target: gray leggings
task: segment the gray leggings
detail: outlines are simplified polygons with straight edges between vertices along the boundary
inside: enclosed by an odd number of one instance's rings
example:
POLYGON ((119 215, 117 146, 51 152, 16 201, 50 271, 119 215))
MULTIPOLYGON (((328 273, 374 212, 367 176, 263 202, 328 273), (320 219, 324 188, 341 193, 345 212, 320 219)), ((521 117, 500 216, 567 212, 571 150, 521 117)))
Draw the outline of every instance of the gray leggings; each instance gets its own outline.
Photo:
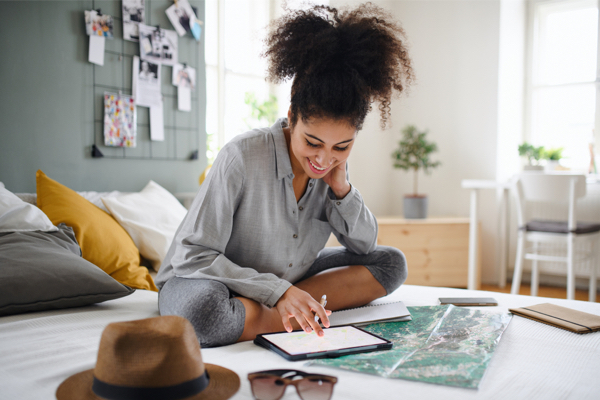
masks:
MULTIPOLYGON (((161 315, 179 315, 189 320, 194 327, 200 343, 203 348, 225 345, 233 343, 242 335, 245 321, 245 307, 223 283, 214 280, 194 279, 187 279, 175 277, 168 280, 161 289, 159 295, 159 310, 161 315)), ((350 265, 364 265, 384 288, 389 295, 406 280, 407 274, 406 260, 402 252, 395 248, 384 246, 377 246, 374 251, 366 255, 359 255, 351 252, 342 247, 332 247, 323 249, 314 263, 300 281, 331 268, 350 265)))

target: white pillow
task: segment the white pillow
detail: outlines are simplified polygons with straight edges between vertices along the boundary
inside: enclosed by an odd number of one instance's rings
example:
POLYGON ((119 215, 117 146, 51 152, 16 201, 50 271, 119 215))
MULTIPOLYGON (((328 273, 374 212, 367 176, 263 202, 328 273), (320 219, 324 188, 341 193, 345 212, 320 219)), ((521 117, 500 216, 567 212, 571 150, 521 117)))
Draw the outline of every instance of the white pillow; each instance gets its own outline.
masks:
POLYGON ((103 198, 119 196, 125 194, 129 194, 118 191, 106 192, 85 191, 77 192, 77 193, 104 211, 110 214, 110 213, 103 203, 101 199, 103 198))
POLYGON ((187 211, 179 201, 168 191, 151 180, 141 192, 112 197, 102 197, 102 201, 110 213, 129 234, 138 248, 142 256, 150 261, 154 269, 158 271, 176 232, 187 211))
POLYGON ((2 186, 0 189, 0 232, 35 231, 51 232, 59 230, 52 223, 43 211, 37 207, 22 200, 2 186))

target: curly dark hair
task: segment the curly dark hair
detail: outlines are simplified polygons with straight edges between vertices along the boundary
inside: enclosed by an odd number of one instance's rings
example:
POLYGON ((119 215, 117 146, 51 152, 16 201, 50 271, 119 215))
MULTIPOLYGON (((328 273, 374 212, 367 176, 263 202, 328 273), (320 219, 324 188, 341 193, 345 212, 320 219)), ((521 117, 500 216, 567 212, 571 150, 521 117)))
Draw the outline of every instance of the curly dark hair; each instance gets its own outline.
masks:
POLYGON ((299 114, 304 122, 314 118, 325 118, 345 121, 360 130, 367 114, 371 109, 372 102, 377 101, 381 115, 380 125, 383 129, 388 125, 391 98, 407 89, 414 77, 403 30, 384 10, 369 2, 351 10, 339 10, 326 6, 314 6, 307 10, 287 10, 285 15, 271 23, 269 35, 265 41, 266 49, 263 55, 268 59, 268 79, 277 83, 293 78, 291 101, 292 127, 296 124, 299 114))

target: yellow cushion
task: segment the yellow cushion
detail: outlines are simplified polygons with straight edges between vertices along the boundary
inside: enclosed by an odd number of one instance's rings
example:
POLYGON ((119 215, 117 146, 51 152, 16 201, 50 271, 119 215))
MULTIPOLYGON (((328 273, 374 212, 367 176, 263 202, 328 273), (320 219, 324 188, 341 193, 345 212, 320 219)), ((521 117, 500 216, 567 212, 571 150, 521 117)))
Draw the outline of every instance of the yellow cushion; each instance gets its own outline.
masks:
POLYGON ((83 258, 99 267, 116 280, 121 283, 133 288, 158 291, 151 276, 146 268, 140 266, 140 257, 139 252, 132 239, 113 217, 81 196, 76 192, 46 176, 42 171, 38 170, 36 174, 37 188, 37 205, 47 215, 54 225, 64 223, 73 228, 82 251, 83 258))

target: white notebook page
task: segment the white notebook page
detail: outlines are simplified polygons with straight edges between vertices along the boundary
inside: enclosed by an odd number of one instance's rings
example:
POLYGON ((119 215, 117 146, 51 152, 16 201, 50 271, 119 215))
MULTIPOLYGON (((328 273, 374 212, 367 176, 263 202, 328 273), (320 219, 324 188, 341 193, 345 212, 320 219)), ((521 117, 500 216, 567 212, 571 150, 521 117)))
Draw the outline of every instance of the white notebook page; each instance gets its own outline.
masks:
POLYGON ((410 314, 406 307, 401 300, 397 302, 369 305, 357 308, 333 312, 329 317, 330 326, 336 326, 350 324, 364 324, 378 321, 382 322, 385 320, 411 320, 410 314))

